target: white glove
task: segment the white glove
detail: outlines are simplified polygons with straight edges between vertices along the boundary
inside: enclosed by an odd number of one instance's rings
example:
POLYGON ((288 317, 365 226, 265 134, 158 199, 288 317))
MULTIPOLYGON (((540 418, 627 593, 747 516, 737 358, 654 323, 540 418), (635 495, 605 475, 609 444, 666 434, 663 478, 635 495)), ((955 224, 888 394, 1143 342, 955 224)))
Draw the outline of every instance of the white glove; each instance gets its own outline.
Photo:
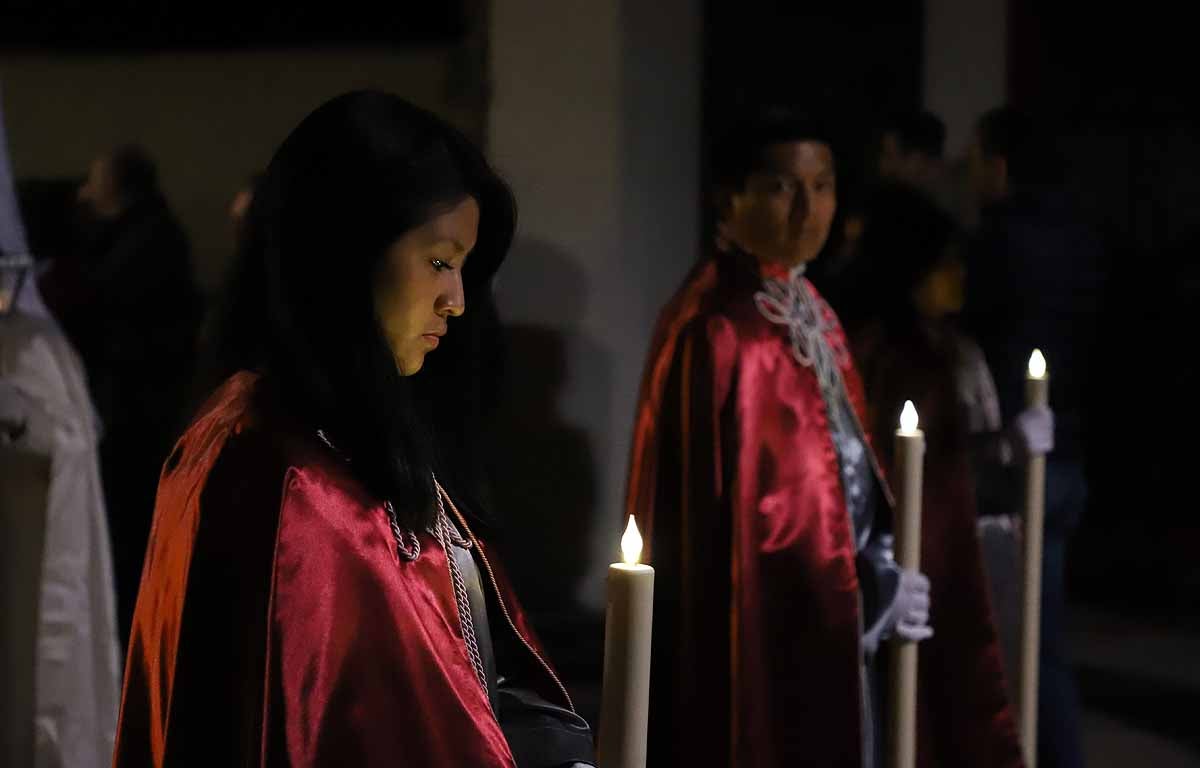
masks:
POLYGON ((911 642, 919 642, 933 636, 933 629, 929 626, 930 592, 930 582, 926 576, 916 570, 902 570, 895 600, 891 610, 894 623, 893 631, 896 636, 911 642))
POLYGON ((1036 406, 1025 409, 1016 417, 1013 430, 1017 437, 1018 449, 1026 455, 1046 454, 1052 451, 1054 447, 1054 431, 1055 425, 1053 412, 1047 406, 1036 406))

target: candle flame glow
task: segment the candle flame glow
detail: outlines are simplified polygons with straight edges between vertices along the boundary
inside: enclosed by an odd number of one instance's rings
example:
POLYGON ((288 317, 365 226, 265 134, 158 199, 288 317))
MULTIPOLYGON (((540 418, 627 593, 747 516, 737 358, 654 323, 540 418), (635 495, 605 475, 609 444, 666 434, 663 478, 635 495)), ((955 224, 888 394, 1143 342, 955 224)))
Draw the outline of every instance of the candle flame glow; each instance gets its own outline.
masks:
POLYGON ((1040 349, 1035 349, 1030 358, 1028 366, 1028 372, 1030 377, 1036 379, 1040 379, 1044 378, 1046 374, 1047 364, 1044 356, 1040 349))
POLYGON ((629 522, 621 540, 621 546, 624 562, 628 565, 634 565, 638 564, 643 544, 642 538, 637 528, 633 515, 630 515, 629 522))
POLYGON ((913 433, 917 431, 919 421, 918 414, 912 401, 906 400, 900 418, 900 426, 902 432, 909 433, 913 433))

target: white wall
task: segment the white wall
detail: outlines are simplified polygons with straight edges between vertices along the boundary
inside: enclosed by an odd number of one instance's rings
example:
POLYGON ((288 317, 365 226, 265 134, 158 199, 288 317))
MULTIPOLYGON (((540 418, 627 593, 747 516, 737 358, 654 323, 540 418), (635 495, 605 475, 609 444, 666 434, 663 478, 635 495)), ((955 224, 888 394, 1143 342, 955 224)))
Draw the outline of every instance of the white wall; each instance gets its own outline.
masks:
POLYGON ((94 156, 122 142, 143 142, 158 159, 164 190, 191 237, 199 280, 207 289, 216 286, 232 250, 232 236, 225 212, 231 196, 252 172, 263 168, 284 136, 311 110, 330 97, 355 88, 375 87, 398 93, 449 118, 469 134, 478 137, 482 127, 481 72, 472 73, 462 65, 462 47, 434 46, 406 51, 294 51, 166 54, 141 56, 36 54, 0 56, 0 77, 16 176, 83 175, 94 156))
POLYGON ((984 111, 1005 104, 1007 92, 1007 0, 925 0, 924 81, 925 107, 945 120, 947 127, 947 155, 954 158, 965 150, 976 120, 984 111))
POLYGON ((489 42, 491 103, 487 132, 490 154, 515 189, 521 213, 518 240, 497 286, 500 308, 506 321, 544 326, 560 331, 567 344, 567 377, 560 407, 564 420, 585 430, 592 445, 598 488, 590 531, 590 568, 579 599, 591 608, 602 608, 605 567, 617 557, 633 411, 642 368, 655 317, 698 254, 701 51, 701 3, 697 0, 664 0, 653 2, 503 0, 492 4, 489 42))

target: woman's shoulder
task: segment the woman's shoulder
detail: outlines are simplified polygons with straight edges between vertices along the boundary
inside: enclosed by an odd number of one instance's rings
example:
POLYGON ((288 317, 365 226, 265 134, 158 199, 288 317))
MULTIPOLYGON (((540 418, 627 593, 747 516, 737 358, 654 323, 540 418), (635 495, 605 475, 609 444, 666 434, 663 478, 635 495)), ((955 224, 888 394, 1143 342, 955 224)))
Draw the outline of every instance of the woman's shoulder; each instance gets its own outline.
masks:
POLYGON ((295 483, 296 477, 311 480, 313 485, 342 492, 351 497, 363 497, 363 491, 336 449, 315 430, 306 430, 264 391, 260 377, 247 371, 232 376, 211 395, 179 442, 164 468, 164 480, 182 465, 188 475, 205 477, 205 493, 207 497, 236 495, 250 485, 265 485, 285 497, 308 485, 295 483))

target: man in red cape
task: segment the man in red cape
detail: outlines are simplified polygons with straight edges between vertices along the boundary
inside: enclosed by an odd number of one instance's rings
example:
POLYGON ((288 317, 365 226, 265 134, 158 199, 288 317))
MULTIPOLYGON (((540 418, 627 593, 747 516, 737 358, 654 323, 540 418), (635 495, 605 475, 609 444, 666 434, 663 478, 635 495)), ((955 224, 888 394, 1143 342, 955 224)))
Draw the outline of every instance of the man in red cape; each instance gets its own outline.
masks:
POLYGON ((636 416, 627 507, 643 529, 657 577, 650 725, 651 765, 809 766, 874 766, 883 751, 876 690, 870 685, 873 656, 881 640, 894 634, 914 642, 928 638, 928 580, 894 565, 886 534, 891 498, 866 434, 863 390, 836 317, 802 273, 824 246, 836 206, 832 145, 818 126, 784 115, 757 120, 735 133, 718 152, 720 252, 696 267, 659 318, 636 416))

